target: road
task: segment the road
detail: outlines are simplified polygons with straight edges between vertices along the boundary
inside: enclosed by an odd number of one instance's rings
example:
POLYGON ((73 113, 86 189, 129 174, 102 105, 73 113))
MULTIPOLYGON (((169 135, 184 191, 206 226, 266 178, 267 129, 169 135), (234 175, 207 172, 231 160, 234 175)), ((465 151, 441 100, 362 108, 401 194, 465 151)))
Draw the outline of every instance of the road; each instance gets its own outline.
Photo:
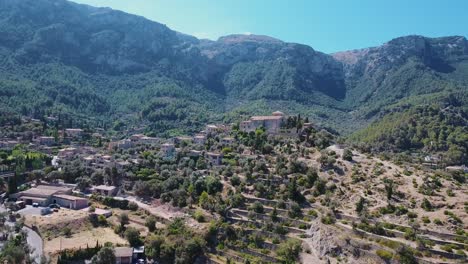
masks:
MULTIPOLYGON (((35 263, 41 263, 41 257, 43 254, 43 243, 42 239, 37 232, 28 227, 25 226, 21 229, 24 230, 27 234, 27 241, 32 251, 30 256, 34 258, 35 263)), ((0 205, 0 213, 6 211, 4 204, 0 205)), ((7 225, 14 226, 14 223, 12 222, 7 221, 7 225)))
POLYGON ((35 260, 36 263, 41 263, 41 257, 43 254, 43 243, 42 239, 37 232, 36 232, 30 228, 25 226, 24 228, 23 226, 23 230, 27 232, 27 241, 32 250, 31 256, 33 256, 35 260))

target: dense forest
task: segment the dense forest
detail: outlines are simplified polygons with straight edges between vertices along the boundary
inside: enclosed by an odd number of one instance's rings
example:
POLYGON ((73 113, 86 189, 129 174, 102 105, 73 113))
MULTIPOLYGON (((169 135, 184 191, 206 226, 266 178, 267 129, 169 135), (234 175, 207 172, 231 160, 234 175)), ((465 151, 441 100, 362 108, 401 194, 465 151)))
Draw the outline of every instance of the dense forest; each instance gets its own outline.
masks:
POLYGON ((444 161, 448 164, 465 164, 468 162, 467 152, 468 154, 468 97, 466 93, 457 93, 455 94, 450 94, 438 99, 434 99, 433 103, 412 105, 398 105, 389 113, 379 120, 364 129, 353 134, 350 139, 355 142, 363 142, 366 148, 381 151, 393 151, 397 152, 421 150, 427 153, 440 153, 444 161))

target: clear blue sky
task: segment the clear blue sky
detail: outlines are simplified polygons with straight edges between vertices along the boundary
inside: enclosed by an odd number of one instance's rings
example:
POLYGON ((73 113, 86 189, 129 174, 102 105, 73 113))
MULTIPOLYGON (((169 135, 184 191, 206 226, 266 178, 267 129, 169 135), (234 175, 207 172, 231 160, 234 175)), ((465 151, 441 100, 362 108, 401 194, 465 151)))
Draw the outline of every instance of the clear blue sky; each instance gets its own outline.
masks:
POLYGON ((464 0, 309 0, 72 0, 79 3, 83 3, 95 6, 104 6, 143 16, 149 19, 165 24, 175 30, 202 38, 216 39, 220 36, 236 33, 247 33, 267 35, 289 42, 295 42, 309 45, 317 50, 329 53, 338 51, 361 48, 379 45, 395 37, 412 34, 429 36, 468 35, 468 1, 464 0))

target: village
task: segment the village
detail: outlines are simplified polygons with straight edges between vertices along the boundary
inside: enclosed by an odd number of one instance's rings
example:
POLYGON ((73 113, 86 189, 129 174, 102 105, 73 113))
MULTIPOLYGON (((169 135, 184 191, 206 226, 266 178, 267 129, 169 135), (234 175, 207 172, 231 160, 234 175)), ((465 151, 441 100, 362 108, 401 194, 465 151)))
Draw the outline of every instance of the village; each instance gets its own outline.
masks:
MULTIPOLYGON (((415 176, 426 174, 437 175, 437 157, 421 155, 421 167, 395 164, 377 157, 369 157, 337 141, 333 135, 299 116, 287 116, 277 110, 269 116, 254 116, 237 124, 207 124, 205 129, 192 136, 179 136, 167 139, 146 136, 138 132, 121 139, 106 138, 101 131, 87 131, 77 128, 60 130, 55 136, 44 136, 39 133, 0 141, 0 148, 16 157, 16 161, 2 164, 0 176, 8 186, 2 197, 4 224, 19 225, 41 237, 30 254, 39 263, 43 256, 61 263, 73 260, 89 261, 110 243, 115 253, 115 263, 155 263, 177 257, 173 255, 164 256, 154 248, 159 235, 182 235, 167 232, 177 224, 201 233, 215 230, 218 234, 197 245, 204 249, 202 256, 192 251, 185 260, 187 264, 201 257, 211 263, 280 263, 299 259, 304 263, 326 260, 337 264, 341 259, 388 261, 399 256, 401 248, 408 250, 420 261, 435 263, 441 259, 452 264, 466 259, 467 240, 463 225, 467 219, 465 194, 461 186, 445 178, 437 178, 437 191, 448 190, 453 194, 445 200, 430 198, 431 202, 417 189, 434 183, 436 175, 428 179, 415 176), (30 163, 21 173, 12 169, 19 161, 20 151, 30 163), (232 243, 231 230, 246 235, 240 242, 232 243), (429 210, 418 208, 421 201, 427 201, 429 210), (343 196, 344 188, 351 192, 350 196, 343 196), (426 214, 418 224, 418 214, 426 214), (337 258, 329 257, 335 250, 337 258), (365 181, 366 175, 375 175, 365 181), (410 190, 403 190, 408 183, 410 190)), ((446 166, 443 173, 466 173, 468 168, 461 166, 446 166)), ((37 120, 24 120, 27 124, 41 126, 37 120)))

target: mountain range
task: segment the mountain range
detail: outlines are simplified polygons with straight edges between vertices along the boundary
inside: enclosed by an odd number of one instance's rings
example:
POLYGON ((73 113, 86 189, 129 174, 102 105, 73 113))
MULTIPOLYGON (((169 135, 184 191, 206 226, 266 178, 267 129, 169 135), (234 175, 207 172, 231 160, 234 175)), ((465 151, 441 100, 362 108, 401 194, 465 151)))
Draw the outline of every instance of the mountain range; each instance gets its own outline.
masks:
POLYGON ((62 0, 0 0, 0 98, 2 115, 22 114, 37 117, 48 115, 61 115, 70 117, 76 126, 95 124, 111 126, 117 129, 146 123, 150 134, 171 135, 197 131, 205 122, 226 121, 238 121, 252 114, 264 114, 277 110, 310 117, 313 122, 345 135, 363 127, 402 106, 448 97, 453 94, 466 94, 468 90, 468 40, 462 36, 434 38, 412 35, 397 38, 377 47, 327 54, 317 51, 306 45, 286 42, 266 36, 254 35, 228 35, 215 41, 200 39, 174 31, 162 24, 109 8, 97 8, 62 0))

